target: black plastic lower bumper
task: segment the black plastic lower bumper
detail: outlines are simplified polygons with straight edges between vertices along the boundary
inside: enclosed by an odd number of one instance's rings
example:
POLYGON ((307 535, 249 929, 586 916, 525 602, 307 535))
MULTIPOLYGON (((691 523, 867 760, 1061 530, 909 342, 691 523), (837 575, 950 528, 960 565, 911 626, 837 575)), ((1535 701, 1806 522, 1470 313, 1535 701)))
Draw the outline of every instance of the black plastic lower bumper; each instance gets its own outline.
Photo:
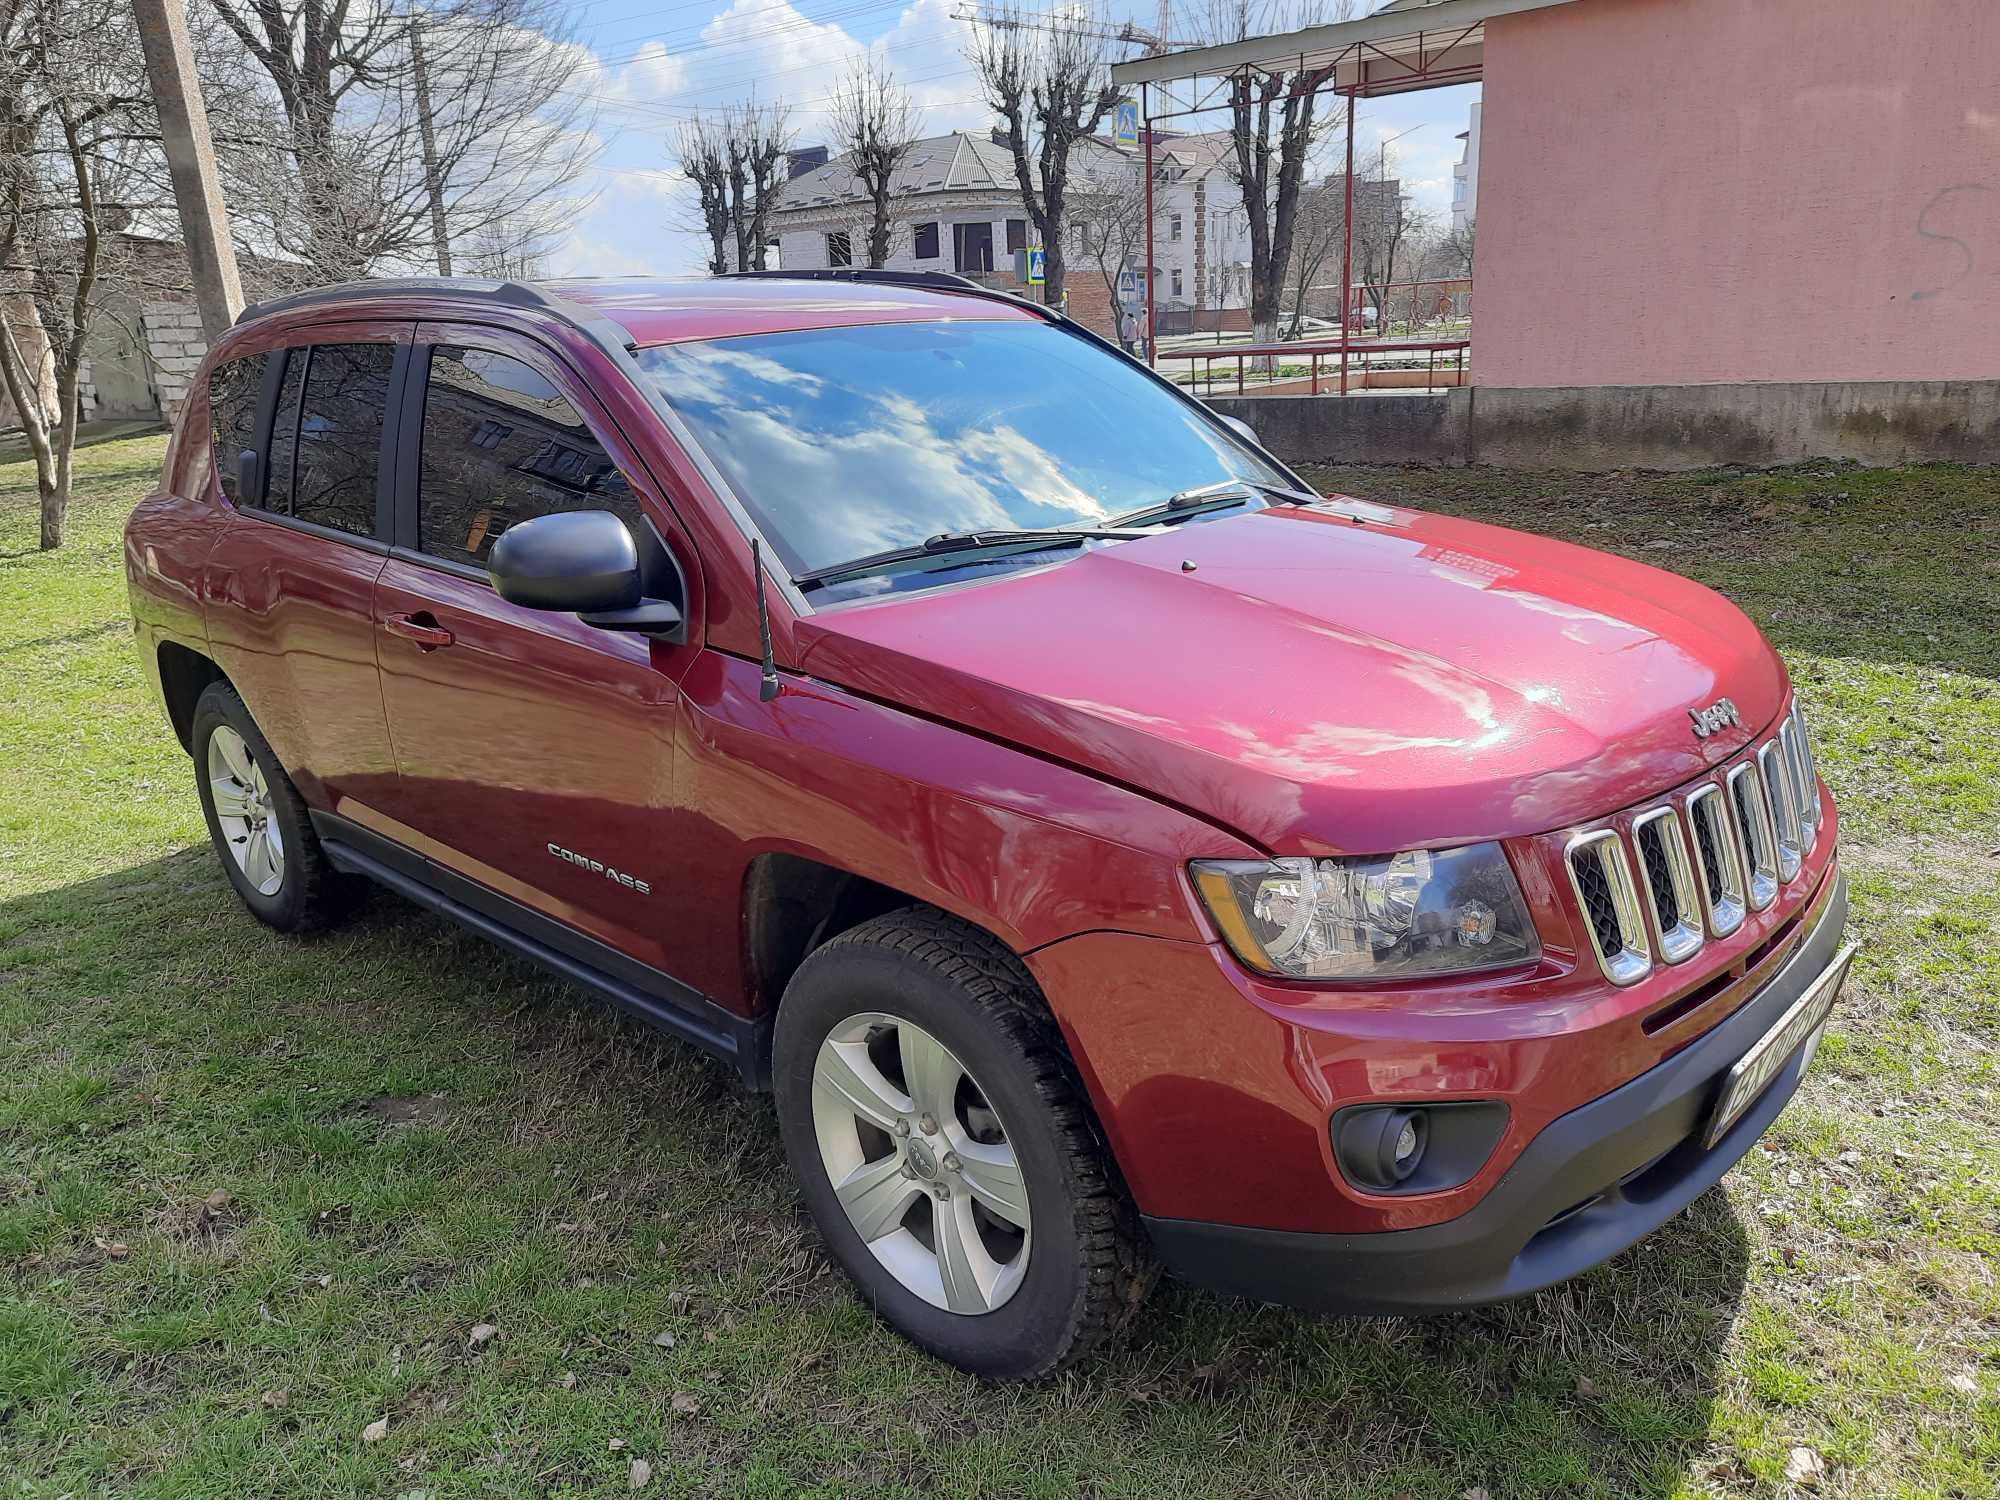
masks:
POLYGON ((1144 1222, 1168 1271, 1217 1292, 1326 1311, 1392 1313, 1444 1311, 1522 1296, 1574 1276, 1637 1242, 1715 1184, 1763 1133, 1795 1092, 1811 1051, 1803 1047, 1780 1070, 1764 1094, 1711 1149, 1701 1146, 1702 1129, 1727 1071, 1837 957, 1848 912, 1844 875, 1804 945, 1750 1002, 1706 1035, 1630 1082, 1560 1117, 1535 1137, 1492 1191, 1465 1214, 1446 1222, 1407 1230, 1343 1234, 1301 1233, 1186 1220, 1146 1218, 1144 1222))

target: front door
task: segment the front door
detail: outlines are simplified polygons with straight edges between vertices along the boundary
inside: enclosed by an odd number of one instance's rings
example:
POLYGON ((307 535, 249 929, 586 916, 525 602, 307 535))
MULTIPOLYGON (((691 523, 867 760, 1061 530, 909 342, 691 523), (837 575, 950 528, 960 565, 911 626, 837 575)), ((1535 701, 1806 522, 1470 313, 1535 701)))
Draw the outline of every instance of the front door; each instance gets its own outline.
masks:
POLYGON ((670 804, 678 673, 688 653, 639 635, 595 629, 571 614, 525 609, 500 600, 483 571, 494 541, 510 525, 551 511, 601 509, 618 513, 636 533, 648 524, 635 465, 616 461, 603 415, 562 364, 530 340, 489 330, 432 324, 419 326, 398 449, 396 544, 375 588, 375 619, 385 707, 401 781, 388 833, 474 885, 657 969, 674 919, 663 830, 670 804))

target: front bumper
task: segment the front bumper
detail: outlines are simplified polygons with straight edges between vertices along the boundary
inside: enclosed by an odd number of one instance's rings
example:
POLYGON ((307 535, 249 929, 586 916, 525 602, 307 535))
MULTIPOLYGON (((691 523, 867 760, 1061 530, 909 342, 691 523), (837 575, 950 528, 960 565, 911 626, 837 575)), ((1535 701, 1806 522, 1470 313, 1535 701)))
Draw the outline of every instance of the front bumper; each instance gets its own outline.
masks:
POLYGON ((1214 1291, 1325 1311, 1389 1313, 1439 1312, 1522 1296, 1577 1275, 1640 1240, 1716 1183, 1765 1131, 1796 1090, 1813 1048, 1799 1047, 1752 1106, 1711 1148, 1702 1144, 1703 1128, 1729 1070, 1835 960, 1841 949, 1848 901, 1843 875, 1815 927, 1785 967, 1732 1016, 1671 1057, 1616 1089, 1555 1119, 1533 1138, 1490 1192, 1458 1218, 1413 1228, 1357 1233, 1308 1233, 1170 1218, 1144 1217, 1156 1250, 1169 1272, 1214 1291))

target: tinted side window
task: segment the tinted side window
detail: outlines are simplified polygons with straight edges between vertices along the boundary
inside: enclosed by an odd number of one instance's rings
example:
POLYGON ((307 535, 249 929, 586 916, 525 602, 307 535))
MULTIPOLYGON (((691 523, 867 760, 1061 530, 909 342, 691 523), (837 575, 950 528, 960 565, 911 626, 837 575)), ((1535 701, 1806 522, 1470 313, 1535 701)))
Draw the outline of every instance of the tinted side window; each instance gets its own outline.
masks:
POLYGON ((394 349, 386 344, 317 345, 312 349, 300 407, 291 513, 300 519, 359 535, 375 534, 378 460, 394 349))
POLYGON ((257 504, 257 496, 246 501, 240 496, 238 454, 255 446, 257 417, 266 356, 257 354, 227 361, 212 369, 209 379, 209 395, 212 430, 212 460, 221 489, 232 504, 257 504))
POLYGON ((599 509, 614 511, 638 535, 644 523, 636 496, 571 404, 543 376, 516 358, 478 349, 439 345, 431 353, 425 401, 419 488, 419 544, 424 553, 484 567, 493 542, 510 524, 551 512, 599 509))
POLYGON ((285 351, 286 363, 275 412, 266 468, 266 509, 281 514, 292 515, 295 458, 301 417, 300 396, 308 367, 310 350, 302 347, 285 351))

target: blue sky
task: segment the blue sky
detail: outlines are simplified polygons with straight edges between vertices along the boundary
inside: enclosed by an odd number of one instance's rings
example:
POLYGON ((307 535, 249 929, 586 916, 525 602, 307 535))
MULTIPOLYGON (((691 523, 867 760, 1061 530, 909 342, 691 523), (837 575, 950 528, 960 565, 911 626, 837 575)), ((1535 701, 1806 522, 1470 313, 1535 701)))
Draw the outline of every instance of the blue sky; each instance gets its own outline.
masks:
MULTIPOLYGON (((578 69, 576 89, 594 102, 603 149, 585 187, 596 196, 551 257, 558 275, 683 274, 700 270, 704 254, 689 189, 674 170, 670 138, 675 125, 695 110, 714 109, 749 97, 789 105, 801 145, 827 141, 829 97, 856 61, 865 55, 888 65, 916 99, 926 133, 986 128, 991 121, 965 53, 969 26, 953 18, 954 0, 737 0, 725 5, 713 0, 581 0, 575 15, 588 58, 578 69)), ((1379 143, 1395 135, 1389 163, 1420 206, 1447 221, 1452 174, 1476 85, 1363 101, 1356 137, 1358 171, 1373 172, 1379 143)), ((1337 149, 1324 166, 1337 167, 1337 149)))

